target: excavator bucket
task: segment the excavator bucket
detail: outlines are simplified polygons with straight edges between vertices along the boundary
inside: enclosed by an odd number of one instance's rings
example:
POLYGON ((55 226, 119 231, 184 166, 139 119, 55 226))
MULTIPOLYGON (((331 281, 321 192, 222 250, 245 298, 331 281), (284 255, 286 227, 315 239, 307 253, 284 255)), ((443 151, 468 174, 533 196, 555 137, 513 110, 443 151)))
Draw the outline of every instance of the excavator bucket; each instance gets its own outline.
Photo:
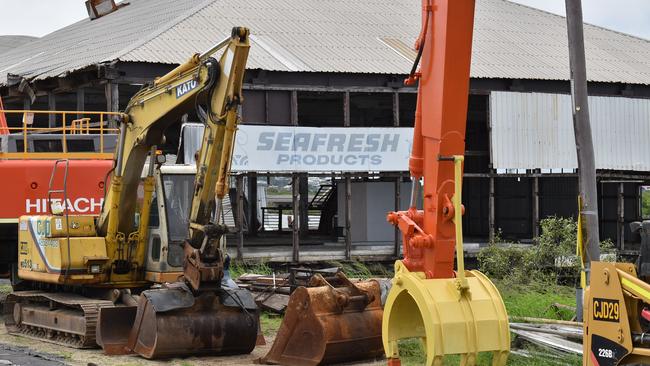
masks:
MULTIPOLYGON (((426 365, 442 365, 444 356, 450 354, 461 354, 461 365, 475 365, 478 352, 493 352, 492 365, 505 365, 509 353, 510 341, 508 320, 505 306, 495 286, 486 276, 477 271, 464 271, 468 286, 461 290, 459 278, 425 279, 418 273, 408 271, 401 261, 397 261, 395 267, 395 277, 384 308, 383 323, 384 346, 388 360, 399 360, 399 359, 398 340, 412 338, 421 339, 427 353, 426 365)), ((399 365, 399 361, 391 363, 399 365)))
POLYGON ((103 350, 106 355, 122 355, 132 353, 127 347, 129 334, 136 318, 137 310, 137 306, 116 306, 114 307, 106 307, 100 308, 98 319, 98 324, 96 330, 96 342, 103 350))
POLYGON ((247 290, 222 288, 212 291, 205 291, 196 296, 192 292, 184 283, 174 283, 158 289, 144 291, 140 296, 136 307, 130 306, 102 308, 100 312, 99 328, 97 330, 98 342, 107 354, 122 354, 134 352, 148 359, 187 356, 235 354, 250 353, 257 343, 259 325, 259 312, 251 295, 247 290))
POLYGON ((297 366, 309 366, 359 360, 382 356, 381 328, 382 314, 380 284, 374 280, 353 283, 340 272, 327 279, 317 273, 310 282, 310 287, 299 287, 292 294, 285 312, 285 316, 269 353, 261 359, 261 363, 297 366))

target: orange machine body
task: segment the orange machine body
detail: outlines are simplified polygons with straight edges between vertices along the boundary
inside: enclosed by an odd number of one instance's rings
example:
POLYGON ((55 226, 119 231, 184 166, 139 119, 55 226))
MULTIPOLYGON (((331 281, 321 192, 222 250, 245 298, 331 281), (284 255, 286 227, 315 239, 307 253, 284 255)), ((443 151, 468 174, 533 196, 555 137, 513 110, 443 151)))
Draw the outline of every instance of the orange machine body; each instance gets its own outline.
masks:
POLYGON ((413 203, 407 211, 392 212, 388 216, 388 221, 399 227, 403 237, 403 262, 410 272, 424 272, 427 278, 449 278, 454 276, 453 268, 455 244, 454 211, 451 199, 454 192, 454 162, 444 158, 464 154, 467 107, 468 101, 474 9, 474 0, 422 0, 422 30, 416 42, 416 48, 421 55, 419 71, 413 70, 406 84, 419 80, 413 144, 409 165, 410 174, 416 180, 423 178, 423 210, 418 210, 413 203))
MULTIPOLYGON (((0 173, 3 199, 0 208, 0 222, 9 223, 13 222, 17 223, 20 216, 45 214, 49 212, 48 201, 48 191, 55 160, 0 160, 0 173)), ((95 215, 99 214, 104 194, 104 181, 113 164, 113 160, 76 160, 70 159, 67 183, 67 201, 63 206, 72 214, 82 214, 95 215)), ((66 167, 59 163, 51 189, 63 189, 64 172, 66 167)), ((59 193, 51 194, 51 201, 58 200, 63 204, 63 195, 59 193)))

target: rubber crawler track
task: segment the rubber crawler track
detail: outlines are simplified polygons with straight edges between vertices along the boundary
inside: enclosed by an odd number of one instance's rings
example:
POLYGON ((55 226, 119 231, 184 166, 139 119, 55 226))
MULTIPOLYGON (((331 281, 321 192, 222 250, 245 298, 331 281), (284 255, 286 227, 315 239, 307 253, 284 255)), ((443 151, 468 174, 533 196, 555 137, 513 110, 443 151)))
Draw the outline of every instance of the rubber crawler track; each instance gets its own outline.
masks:
POLYGON ((95 338, 97 321, 100 307, 115 306, 111 301, 91 299, 76 294, 60 293, 51 293, 40 291, 20 291, 9 294, 4 304, 3 314, 5 325, 9 334, 17 335, 49 342, 75 348, 93 348, 97 347, 95 338), (83 334, 61 331, 59 330, 55 331, 42 327, 30 325, 16 324, 13 314, 15 303, 28 304, 45 304, 50 307, 53 303, 58 307, 71 309, 84 315, 85 325, 85 329, 83 334))

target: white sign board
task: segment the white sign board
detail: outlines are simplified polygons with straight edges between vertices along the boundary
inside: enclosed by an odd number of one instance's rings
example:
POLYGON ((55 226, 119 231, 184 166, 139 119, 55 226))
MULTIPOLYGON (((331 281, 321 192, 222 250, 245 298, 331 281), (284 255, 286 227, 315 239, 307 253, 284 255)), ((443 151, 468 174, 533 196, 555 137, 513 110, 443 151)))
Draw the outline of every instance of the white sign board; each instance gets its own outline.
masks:
POLYGON ((241 172, 253 171, 264 172, 331 172, 407 171, 411 147, 413 128, 328 128, 281 126, 239 125, 232 163, 232 171, 241 172))

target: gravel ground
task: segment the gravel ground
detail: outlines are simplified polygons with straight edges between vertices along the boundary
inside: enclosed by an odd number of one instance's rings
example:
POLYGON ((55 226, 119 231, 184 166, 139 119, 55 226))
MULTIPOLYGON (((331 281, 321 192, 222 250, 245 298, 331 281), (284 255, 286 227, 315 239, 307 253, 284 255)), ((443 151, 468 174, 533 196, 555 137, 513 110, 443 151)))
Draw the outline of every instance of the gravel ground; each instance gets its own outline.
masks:
MULTIPOLYGON (((256 347, 251 354, 245 355, 214 357, 195 357, 174 359, 162 361, 149 361, 134 355, 128 356, 106 356, 99 349, 83 350, 68 348, 58 345, 32 339, 8 335, 3 323, 0 327, 0 365, 43 366, 59 366, 63 365, 80 366, 147 366, 170 365, 174 366, 213 365, 256 365, 255 361, 267 353, 274 338, 266 337, 267 345, 256 347)), ((377 361, 348 364, 356 366, 375 366, 384 365, 385 361, 377 361)))
POLYGON ((63 366, 65 361, 62 357, 55 355, 35 351, 26 347, 9 345, 5 344, 0 344, 0 365, 39 366, 63 366))

